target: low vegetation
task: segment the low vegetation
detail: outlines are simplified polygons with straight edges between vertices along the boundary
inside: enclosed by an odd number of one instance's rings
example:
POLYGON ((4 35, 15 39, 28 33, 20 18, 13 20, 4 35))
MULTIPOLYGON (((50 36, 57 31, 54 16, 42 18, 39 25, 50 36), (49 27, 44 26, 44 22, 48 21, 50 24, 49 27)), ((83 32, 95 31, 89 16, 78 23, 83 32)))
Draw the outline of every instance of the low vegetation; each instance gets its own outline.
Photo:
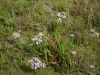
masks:
POLYGON ((100 29, 100 1, 98 0, 1 0, 0 3, 0 39, 0 74, 3 75, 45 75, 44 72, 45 70, 46 75, 61 75, 59 74, 66 75, 66 74, 71 75, 69 74, 75 75, 77 71, 80 75, 96 75, 100 74, 100 58, 99 60, 100 54, 99 55, 100 49, 100 35, 99 37, 100 29), (44 67, 38 67, 37 62, 45 64, 45 66, 41 65, 44 67), (36 60, 35 58, 40 58, 36 60), (36 68, 33 66, 37 66, 36 68), (34 57, 34 62, 33 60, 34 57))

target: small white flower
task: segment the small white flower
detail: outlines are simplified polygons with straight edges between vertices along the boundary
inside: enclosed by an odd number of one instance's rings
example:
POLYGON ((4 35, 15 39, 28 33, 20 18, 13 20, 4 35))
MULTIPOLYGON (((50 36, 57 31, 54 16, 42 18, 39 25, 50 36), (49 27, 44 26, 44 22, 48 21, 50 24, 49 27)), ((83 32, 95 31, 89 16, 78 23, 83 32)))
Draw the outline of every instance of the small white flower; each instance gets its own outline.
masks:
POLYGON ((42 32, 39 32, 38 36, 40 36, 40 37, 44 35, 42 32))
POLYGON ((32 39, 33 41, 38 40, 38 36, 36 36, 32 39))
POLYGON ((95 66, 94 65, 90 65, 90 68, 95 68, 95 66))
POLYGON ((74 51, 70 52, 74 55, 76 55, 76 51, 74 51))
POLYGON ((20 33, 16 32, 15 31, 12 35, 12 37, 16 39, 20 37, 20 33))
POLYGON ((62 18, 66 18, 66 16, 62 16, 62 18))
POLYGON ((29 46, 33 46, 33 43, 32 43, 30 44, 29 45, 29 46))
POLYGON ((66 18, 65 12, 60 12, 56 15, 60 18, 66 18))
POLYGON ((99 37, 99 33, 95 33, 97 32, 91 34, 93 35, 91 36, 95 37, 99 37))
POLYGON ((38 45, 39 43, 37 40, 36 44, 38 45))
POLYGON ((93 29, 91 29, 90 32, 95 33, 95 30, 93 29))
POLYGON ((34 41, 36 39, 33 38, 32 40, 34 41))
POLYGON ((92 33, 92 36, 95 37, 96 37, 96 34, 92 33))
POLYGON ((17 31, 21 32, 23 31, 19 30, 17 31))
POLYGON ((35 63, 34 62, 34 66, 31 66, 35 69, 39 68, 37 67, 39 66, 35 63))
POLYGON ((74 37, 74 34, 69 35, 72 37, 74 37))
POLYGON ((38 39, 36 42, 37 45, 41 43, 42 41, 42 39, 38 39))
POLYGON ((60 12, 56 15, 61 18, 61 14, 60 12))
POLYGON ((59 18, 57 20, 58 23, 62 22, 62 20, 63 19, 59 18))
POLYGON ((46 66, 46 64, 44 63, 42 63, 42 68, 45 68, 46 66))
POLYGON ((36 68, 37 67, 41 67, 39 65, 39 63, 35 63, 36 68))
POLYGON ((40 39, 39 42, 42 42, 42 39, 40 39))
POLYGON ((42 41, 42 36, 45 35, 41 32, 39 32, 38 36, 35 36, 35 38, 31 39, 36 42, 37 45, 41 43, 42 41))
POLYGON ((73 64, 77 64, 77 62, 75 61, 73 61, 73 64))
POLYGON ((39 38, 40 37, 36 37, 35 40, 37 41, 39 38))

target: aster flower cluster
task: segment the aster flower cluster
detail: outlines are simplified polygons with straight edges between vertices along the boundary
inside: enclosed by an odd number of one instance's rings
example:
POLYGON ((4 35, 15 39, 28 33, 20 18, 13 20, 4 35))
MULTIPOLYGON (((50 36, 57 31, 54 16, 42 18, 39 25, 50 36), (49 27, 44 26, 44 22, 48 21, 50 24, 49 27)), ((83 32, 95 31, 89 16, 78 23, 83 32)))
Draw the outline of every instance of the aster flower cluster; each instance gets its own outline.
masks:
POLYGON ((93 37, 99 37, 99 33, 96 32, 95 29, 91 29, 90 31, 93 37))
POLYGON ((20 36, 21 30, 16 31, 18 32, 13 32, 12 35, 13 38, 16 39, 20 37, 21 35, 20 36))
POLYGON ((57 16, 59 17, 57 18, 66 18, 66 13, 64 12, 58 12, 57 16))
POLYGON ((37 45, 41 43, 42 41, 42 36, 45 35, 41 32, 39 32, 38 36, 36 36, 31 40, 36 41, 36 43, 37 45))
POLYGON ((45 68, 46 66, 46 64, 41 62, 38 57, 34 57, 30 60, 28 60, 28 62, 32 67, 34 69, 41 68, 45 68))
POLYGON ((64 12, 56 12, 52 13, 52 16, 57 16, 58 17, 57 22, 61 22, 63 21, 61 20, 66 18, 66 13, 64 12))

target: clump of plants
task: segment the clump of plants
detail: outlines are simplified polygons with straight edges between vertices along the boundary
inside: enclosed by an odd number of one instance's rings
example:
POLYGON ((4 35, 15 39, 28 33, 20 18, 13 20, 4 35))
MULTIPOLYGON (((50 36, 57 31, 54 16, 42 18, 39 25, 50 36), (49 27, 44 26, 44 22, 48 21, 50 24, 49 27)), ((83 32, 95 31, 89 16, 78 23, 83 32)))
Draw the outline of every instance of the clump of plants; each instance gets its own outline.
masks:
POLYGON ((100 68, 99 61, 99 55, 98 53, 100 40, 99 31, 100 33, 99 26, 99 4, 100 4, 99 0, 95 1, 87 0, 89 1, 83 0, 69 0, 63 0, 59 1, 51 0, 36 0, 38 1, 32 0, 23 0, 19 1, 15 0, 16 1, 10 0, 1 0, 0 11, 0 36, 1 40, 0 45, 0 57, 1 55, 0 62, 0 69, 2 74, 6 74, 8 73, 12 75, 17 74, 17 72, 23 74, 31 73, 36 74, 35 71, 37 71, 45 69, 50 66, 55 71, 59 73, 71 73, 78 72, 93 75, 99 74, 99 66, 100 68))

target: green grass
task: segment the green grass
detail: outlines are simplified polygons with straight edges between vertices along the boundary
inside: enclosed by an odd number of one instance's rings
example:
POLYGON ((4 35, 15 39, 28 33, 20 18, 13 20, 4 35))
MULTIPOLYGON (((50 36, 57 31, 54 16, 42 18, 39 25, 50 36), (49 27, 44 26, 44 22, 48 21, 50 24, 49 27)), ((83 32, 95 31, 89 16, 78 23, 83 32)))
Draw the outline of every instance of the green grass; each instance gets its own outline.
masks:
POLYGON ((41 75, 39 74, 46 75, 44 74, 53 75, 60 75, 60 74, 64 75, 68 74, 69 75, 86 75, 84 74, 91 75, 95 75, 99 74, 100 68, 100 61, 99 56, 100 58, 99 52, 100 46, 100 37, 93 37, 91 34, 90 30, 94 28, 97 33, 100 33, 100 9, 99 11, 100 5, 100 1, 98 0, 48 0, 1 0, 0 9, 0 74, 3 75, 7 75, 5 74, 12 75, 41 75), (44 62, 46 63, 46 68, 42 69, 42 68, 35 70, 31 68, 31 65, 29 65, 28 60, 31 60, 30 59, 35 56, 36 56, 44 62), (60 23, 57 22, 58 17, 56 16, 51 16, 52 12, 53 14, 55 12, 65 12, 66 14, 66 18, 61 20, 63 21, 60 23), (38 35, 39 32, 43 32, 44 36, 43 35, 42 40, 43 42, 37 45, 36 42, 32 41, 33 38, 38 35), (21 30, 20 34, 21 36, 15 40, 12 36, 13 32, 19 32, 17 31, 21 30), (74 54, 70 53, 74 51, 76 51, 76 55, 72 55, 74 54), (94 68, 89 67, 93 64, 94 68), (29 46, 32 42, 33 46, 29 46), (75 35, 72 38, 71 34, 75 35))

